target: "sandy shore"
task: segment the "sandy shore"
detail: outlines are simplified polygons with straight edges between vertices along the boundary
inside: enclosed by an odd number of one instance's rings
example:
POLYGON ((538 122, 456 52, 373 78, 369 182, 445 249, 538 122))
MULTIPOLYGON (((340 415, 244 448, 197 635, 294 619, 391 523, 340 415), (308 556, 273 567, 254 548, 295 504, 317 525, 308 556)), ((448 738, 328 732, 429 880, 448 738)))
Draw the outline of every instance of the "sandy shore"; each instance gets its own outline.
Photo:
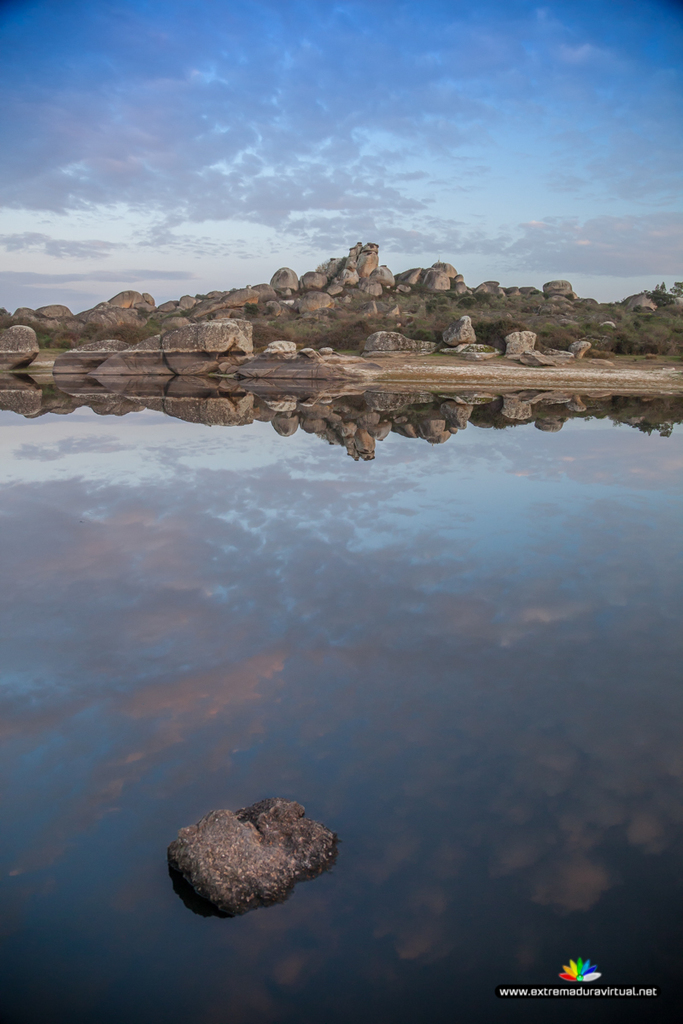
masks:
MULTIPOLYGON (((419 390, 495 389, 499 393, 504 391, 569 389, 578 392, 607 392, 625 394, 683 394, 683 368, 667 361, 662 363, 639 361, 633 358, 617 359, 611 367, 598 360, 583 360, 556 367, 531 368, 501 360, 473 363, 457 360, 451 356, 427 356, 394 355, 383 358, 369 360, 354 358, 348 360, 348 385, 379 385, 382 389, 419 390)), ((50 352, 42 352, 32 365, 19 372, 43 376, 50 373, 55 356, 50 352)), ((343 356, 336 369, 345 369, 343 356)), ((286 390, 288 381, 282 377, 282 389, 286 390)))
MULTIPOLYGON (((365 380, 386 384, 421 386, 428 388, 449 389, 480 387, 494 388, 498 391, 570 389, 577 391, 608 391, 623 394, 683 394, 683 370, 669 365, 662 366, 630 362, 626 365, 604 366, 597 360, 574 362, 564 366, 532 368, 497 360, 493 362, 475 363, 456 362, 452 357, 392 357, 377 362, 374 369, 362 374, 365 380)), ((354 363, 354 371, 358 372, 358 364, 354 363)))

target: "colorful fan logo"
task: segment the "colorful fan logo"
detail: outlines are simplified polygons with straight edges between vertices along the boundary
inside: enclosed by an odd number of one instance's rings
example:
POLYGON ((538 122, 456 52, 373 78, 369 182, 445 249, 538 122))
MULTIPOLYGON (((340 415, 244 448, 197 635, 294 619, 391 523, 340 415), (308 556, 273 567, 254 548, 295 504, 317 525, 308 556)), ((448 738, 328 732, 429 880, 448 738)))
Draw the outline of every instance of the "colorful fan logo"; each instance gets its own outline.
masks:
POLYGON ((577 982, 592 981, 597 979, 602 976, 597 971, 596 965, 591 965, 589 960, 584 961, 579 957, 576 963, 572 959, 569 966, 564 965, 563 968, 564 973, 560 973, 559 977, 567 981, 577 982))

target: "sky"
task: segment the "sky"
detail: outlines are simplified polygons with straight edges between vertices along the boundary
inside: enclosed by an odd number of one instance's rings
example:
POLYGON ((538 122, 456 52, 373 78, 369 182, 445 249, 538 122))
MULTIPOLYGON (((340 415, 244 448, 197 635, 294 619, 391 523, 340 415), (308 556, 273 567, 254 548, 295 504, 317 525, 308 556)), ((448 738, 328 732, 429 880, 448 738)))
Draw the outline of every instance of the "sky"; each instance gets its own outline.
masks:
POLYGON ((683 279, 683 214, 680 201, 683 4, 662 0, 563 0, 545 5, 520 0, 315 2, 308 0, 87 0, 0 0, 3 154, 0 163, 0 304, 9 309, 58 301, 82 310, 126 287, 151 292, 157 300, 267 281, 284 264, 302 274, 330 256, 344 254, 359 240, 379 243, 380 261, 396 272, 442 259, 452 262, 471 286, 492 278, 513 286, 567 277, 581 295, 612 301, 660 282, 683 279))

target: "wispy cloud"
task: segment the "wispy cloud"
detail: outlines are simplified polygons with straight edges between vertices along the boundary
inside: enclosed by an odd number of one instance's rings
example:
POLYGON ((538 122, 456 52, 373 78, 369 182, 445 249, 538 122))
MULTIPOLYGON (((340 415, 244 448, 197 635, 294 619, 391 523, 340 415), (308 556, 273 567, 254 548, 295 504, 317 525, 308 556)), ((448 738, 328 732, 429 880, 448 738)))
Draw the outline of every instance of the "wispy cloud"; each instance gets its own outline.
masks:
POLYGON ((92 260, 106 258, 115 250, 121 247, 119 243, 108 242, 100 240, 80 240, 58 239, 42 233, 32 232, 0 235, 0 246, 8 252, 40 252, 46 255, 58 258, 71 258, 92 260))
POLYGON ((523 234, 504 248, 504 252, 514 266, 530 270, 550 270, 561 266, 568 272, 595 274, 609 274, 626 277, 641 274, 683 274, 683 214, 657 213, 649 216, 599 217, 580 223, 578 219, 551 218, 541 222, 520 225, 523 234))
POLYGON ((611 47, 598 46, 588 18, 559 4, 554 18, 537 19, 528 5, 483 4, 482 11, 453 13, 440 3, 428 3, 414 10, 386 5, 247 4, 242 9, 172 3, 161 5, 122 3, 114 14, 77 3, 65 10, 45 1, 23 19, 31 24, 32 65, 40 59, 42 71, 30 79, 15 73, 25 49, 12 22, 5 27, 15 48, 6 58, 5 114, 13 139, 0 183, 0 194, 6 204, 61 211, 122 202, 139 204, 188 220, 244 218, 282 227, 296 211, 374 209, 404 216, 430 200, 402 188, 419 169, 453 159, 471 148, 496 156, 496 137, 511 127, 533 146, 533 160, 562 159, 581 164, 581 174, 599 189, 620 182, 622 188, 653 194, 671 185, 676 73, 654 66, 644 49, 617 34, 611 47), (89 54, 63 68, 61 39, 75 29, 89 54), (375 158, 381 135, 381 167, 375 158))
POLYGON ((62 284, 72 282, 128 282, 132 283, 144 281, 185 281, 194 279, 196 275, 190 272, 184 271, 158 270, 141 268, 137 269, 104 270, 85 273, 66 273, 60 274, 23 271, 0 271, 0 284, 29 285, 62 284))
MULTIPOLYGON (((53 0, 6 7, 3 19, 4 136, 9 139, 0 173, 0 201, 8 208, 87 216, 98 210, 126 210, 131 245, 203 256, 234 254, 231 237, 252 225, 307 249, 338 249, 374 234, 388 250, 503 253, 528 268, 548 254, 597 273, 626 273, 605 262, 614 258, 631 273, 668 272, 670 238, 657 258, 655 235, 642 229, 633 234, 648 247, 641 260, 619 253, 614 224, 673 207, 681 160, 681 92, 677 53, 682 21, 675 7, 661 2, 624 6, 615 20, 613 4, 563 2, 542 9, 526 0, 505 4, 497 0, 457 9, 441 0, 427 0, 418 7, 385 1, 323 5, 306 0, 256 0, 239 5, 122 0, 114 8, 76 0, 66 6, 53 0), (501 195, 512 196, 517 221, 532 216, 554 226, 550 230, 499 231, 501 195), (585 254, 572 237, 570 215, 597 232, 585 254), (198 228, 212 221, 232 225, 225 243, 198 228)), ((54 258, 103 259, 121 243, 57 240, 37 232, 3 236, 7 251, 32 251, 54 258)))

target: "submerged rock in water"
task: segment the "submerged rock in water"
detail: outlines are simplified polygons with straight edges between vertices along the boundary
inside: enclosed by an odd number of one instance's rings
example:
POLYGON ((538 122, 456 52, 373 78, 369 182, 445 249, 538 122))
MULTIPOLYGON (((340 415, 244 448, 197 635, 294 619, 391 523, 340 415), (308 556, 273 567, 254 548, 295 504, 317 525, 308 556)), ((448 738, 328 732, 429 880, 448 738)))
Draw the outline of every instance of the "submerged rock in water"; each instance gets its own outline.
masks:
POLYGON ((209 813, 195 825, 182 829, 168 848, 168 864, 188 881, 196 893, 229 915, 240 915, 258 907, 284 901, 299 881, 313 878, 333 865, 337 854, 337 836, 320 823, 304 818, 305 808, 298 803, 280 798, 269 798, 237 811, 216 810, 209 813))

